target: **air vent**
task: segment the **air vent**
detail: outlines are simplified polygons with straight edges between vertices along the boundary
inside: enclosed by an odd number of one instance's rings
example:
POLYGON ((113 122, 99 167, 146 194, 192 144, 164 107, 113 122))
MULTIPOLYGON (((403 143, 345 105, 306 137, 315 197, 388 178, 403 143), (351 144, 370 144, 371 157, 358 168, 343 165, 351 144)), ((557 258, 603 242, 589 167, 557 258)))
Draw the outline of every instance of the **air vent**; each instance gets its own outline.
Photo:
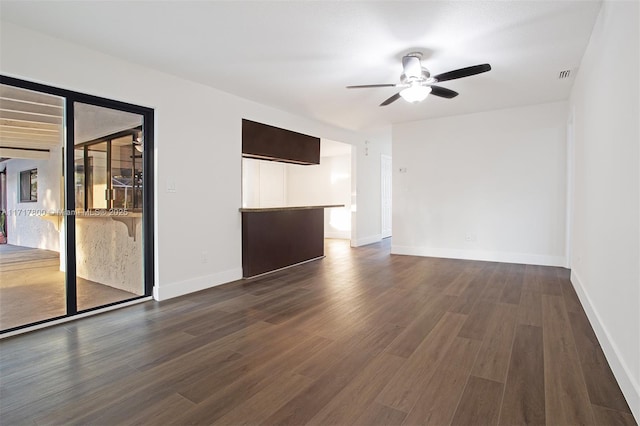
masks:
POLYGON ((567 69, 569 70, 563 70, 559 72, 558 79, 565 79, 570 77, 571 71, 571 70, 567 69))

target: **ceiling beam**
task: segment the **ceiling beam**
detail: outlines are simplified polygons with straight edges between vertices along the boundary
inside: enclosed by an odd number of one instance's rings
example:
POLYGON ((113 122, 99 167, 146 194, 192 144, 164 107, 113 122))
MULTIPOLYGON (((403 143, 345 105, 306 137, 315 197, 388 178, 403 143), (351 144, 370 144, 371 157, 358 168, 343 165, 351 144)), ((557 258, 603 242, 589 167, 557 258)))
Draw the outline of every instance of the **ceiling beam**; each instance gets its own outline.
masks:
POLYGON ((53 136, 58 137, 60 130, 38 129, 33 129, 28 127, 10 126, 4 126, 0 125, 0 134, 5 134, 18 133, 22 135, 45 136, 53 136))
POLYGON ((29 150, 21 149, 14 149, 10 148, 0 147, 0 158, 16 158, 25 159, 48 160, 50 157, 50 152, 48 151, 29 150))
POLYGON ((60 115, 34 112, 26 111, 19 111, 0 107, 0 118, 7 119, 17 119, 48 123, 57 124, 62 122, 62 118, 60 115))
POLYGON ((0 103, 5 104, 5 102, 24 104, 37 106, 41 106, 49 108, 55 108, 62 111, 63 107, 62 105, 33 101, 11 97, 4 96, 0 96, 0 103))
POLYGON ((18 118, 4 118, 0 117, 0 126, 9 126, 23 128, 36 129, 44 131, 52 131, 59 132, 61 129, 61 124, 51 123, 46 123, 38 121, 22 119, 18 118))
POLYGON ((0 140, 7 138, 29 141, 30 140, 37 141, 60 142, 61 139, 60 134, 35 134, 28 131, 23 132, 19 131, 9 131, 3 130, 0 126, 0 140))
POLYGON ((8 99, 11 99, 52 106, 63 107, 64 103, 64 99, 58 96, 42 93, 2 84, 0 87, 0 97, 8 99))
POLYGON ((56 142, 36 141, 32 141, 18 140, 4 137, 0 139, 0 146, 15 148, 36 149, 49 149, 63 146, 61 141, 56 142))
POLYGON ((0 111, 5 111, 51 117, 55 117, 62 118, 63 114, 63 110, 61 107, 46 105, 42 105, 37 103, 16 101, 17 100, 9 100, 0 98, 0 111))

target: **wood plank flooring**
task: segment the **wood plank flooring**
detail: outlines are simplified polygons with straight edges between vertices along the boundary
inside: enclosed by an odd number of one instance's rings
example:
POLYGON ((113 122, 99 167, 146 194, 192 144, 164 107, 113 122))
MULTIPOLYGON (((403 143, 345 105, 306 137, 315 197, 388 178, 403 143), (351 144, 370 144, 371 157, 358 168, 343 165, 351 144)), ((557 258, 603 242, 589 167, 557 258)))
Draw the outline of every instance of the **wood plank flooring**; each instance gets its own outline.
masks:
POLYGON ((164 302, 149 302, 0 341, 0 424, 182 425, 186 424, 355 425, 505 425, 636 424, 614 378, 564 269, 533 266, 389 255, 389 241, 351 250, 345 241, 327 240, 325 259, 252 280, 240 281, 164 302))
MULTIPOLYGON (((66 314, 65 295, 65 273, 60 271, 60 254, 53 251, 4 244, 0 246, 0 330, 6 330, 23 325, 62 316, 66 314)), ((77 277, 77 301, 79 311, 137 297, 137 295, 126 291, 77 277)))
MULTIPOLYGON (((15 327, 65 315, 66 310, 65 299, 65 274, 59 270, 59 265, 54 266, 36 266, 19 270, 0 272, 0 330, 7 330, 15 327)), ((77 277, 77 297, 78 309, 82 310, 138 297, 138 295, 112 287, 77 277)))
POLYGON ((17 246, 8 244, 0 244, 0 273, 4 272, 21 270, 26 269, 30 269, 34 267, 46 267, 48 266, 59 267, 60 259, 59 253, 54 251, 48 250, 17 246))

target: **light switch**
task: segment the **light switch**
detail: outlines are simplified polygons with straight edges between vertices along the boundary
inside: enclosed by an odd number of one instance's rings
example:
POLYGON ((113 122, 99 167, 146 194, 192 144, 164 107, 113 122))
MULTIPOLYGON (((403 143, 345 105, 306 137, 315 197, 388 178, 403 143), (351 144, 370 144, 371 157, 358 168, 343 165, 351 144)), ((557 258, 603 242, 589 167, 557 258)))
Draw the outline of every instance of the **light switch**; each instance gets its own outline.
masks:
POLYGON ((166 191, 169 193, 174 193, 177 191, 176 187, 176 183, 174 179, 172 178, 168 178, 166 182, 166 191))

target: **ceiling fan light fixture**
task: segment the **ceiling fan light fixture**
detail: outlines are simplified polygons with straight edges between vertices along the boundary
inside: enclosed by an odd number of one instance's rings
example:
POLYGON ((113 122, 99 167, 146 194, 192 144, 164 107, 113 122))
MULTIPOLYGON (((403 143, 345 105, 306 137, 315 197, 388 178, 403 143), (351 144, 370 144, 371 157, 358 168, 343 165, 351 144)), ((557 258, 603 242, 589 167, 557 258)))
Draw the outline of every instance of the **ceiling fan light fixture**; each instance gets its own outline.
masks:
POLYGON ((133 140, 133 144, 135 148, 137 151, 142 153, 143 151, 143 142, 141 133, 138 133, 138 136, 133 140))
POLYGON ((431 91, 432 90, 430 86, 424 86, 417 84, 419 85, 413 85, 401 91, 400 92, 400 96, 407 101, 411 103, 416 103, 425 100, 431 91))

